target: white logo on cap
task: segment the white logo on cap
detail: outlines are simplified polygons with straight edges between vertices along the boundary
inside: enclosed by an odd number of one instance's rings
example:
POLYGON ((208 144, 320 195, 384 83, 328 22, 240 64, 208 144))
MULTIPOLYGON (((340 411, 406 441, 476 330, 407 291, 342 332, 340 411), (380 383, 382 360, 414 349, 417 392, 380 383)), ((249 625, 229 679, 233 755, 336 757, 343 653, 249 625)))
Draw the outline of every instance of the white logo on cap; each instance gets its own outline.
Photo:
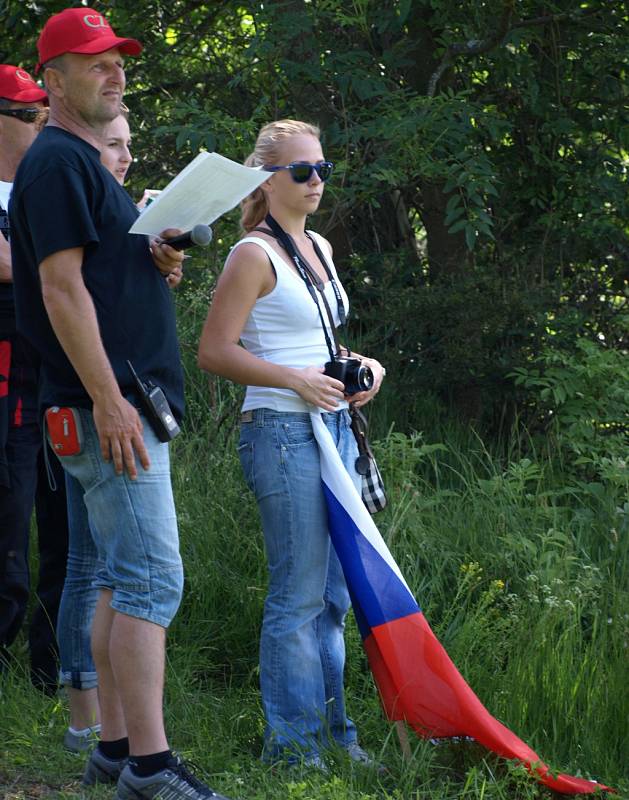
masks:
POLYGON ((105 28, 109 27, 107 22, 102 15, 85 15, 83 18, 84 23, 88 26, 92 28, 96 28, 101 27, 105 28))
POLYGON ((30 75, 25 71, 20 69, 16 69, 15 76, 16 74, 16 78, 22 81, 30 83, 34 83, 34 82, 30 75))

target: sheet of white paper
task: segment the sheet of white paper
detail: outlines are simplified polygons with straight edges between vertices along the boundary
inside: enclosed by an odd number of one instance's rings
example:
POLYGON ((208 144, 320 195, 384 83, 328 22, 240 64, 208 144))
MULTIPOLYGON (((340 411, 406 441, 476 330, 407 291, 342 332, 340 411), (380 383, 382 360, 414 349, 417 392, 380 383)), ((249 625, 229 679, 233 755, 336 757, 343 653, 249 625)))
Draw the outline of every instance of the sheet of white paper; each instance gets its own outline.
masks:
POLYGON ((216 153, 200 152, 167 186, 136 220, 128 232, 136 234, 157 235, 167 228, 177 228, 188 232, 197 224, 209 224, 236 205, 269 177, 269 173, 257 168, 246 167, 216 153))

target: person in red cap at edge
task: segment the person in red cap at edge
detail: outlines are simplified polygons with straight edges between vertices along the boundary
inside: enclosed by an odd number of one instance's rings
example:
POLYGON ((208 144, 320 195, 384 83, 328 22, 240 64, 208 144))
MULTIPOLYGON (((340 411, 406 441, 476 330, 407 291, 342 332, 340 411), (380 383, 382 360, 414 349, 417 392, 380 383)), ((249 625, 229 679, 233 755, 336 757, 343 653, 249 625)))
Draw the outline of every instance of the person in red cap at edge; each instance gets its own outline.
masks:
POLYGON ((16 331, 11 258, 9 243, 8 201, 17 167, 46 120, 47 95, 26 71, 14 65, 2 64, 0 68, 0 672, 13 663, 10 649, 25 618, 29 595, 29 577, 28 554, 30 521, 34 503, 36 507, 39 560, 37 598, 28 629, 31 679, 34 685, 48 694, 54 694, 58 686, 58 653, 54 630, 65 577, 68 542, 66 501, 63 471, 58 463, 53 463, 55 491, 50 488, 46 472, 37 404, 39 357, 33 347, 16 331))
POLYGON ((0 671, 12 663, 10 646, 16 637, 25 616, 29 594, 28 552, 30 520, 35 501, 39 558, 37 599, 28 630, 32 683, 48 694, 54 694, 58 688, 59 656, 62 650, 65 661, 73 665, 73 673, 61 673, 69 699, 70 724, 64 735, 64 745, 69 751, 80 752, 90 748, 100 728, 96 685, 97 678, 90 647, 90 624, 97 593, 87 585, 82 597, 80 617, 90 621, 70 628, 75 634, 61 636, 58 645, 55 633, 66 572, 68 552, 68 519, 64 472, 59 462, 44 450, 38 403, 39 357, 37 352, 16 329, 9 233, 8 203, 17 166, 47 119, 48 96, 26 71, 15 65, 0 65, 0 231, 0 352, 0 671))
MULTIPOLYGON (((170 476, 169 451, 144 414, 128 360, 142 381, 160 387, 177 422, 183 414, 183 379, 172 300, 165 276, 181 266, 183 255, 163 242, 127 233, 139 212, 125 190, 100 163, 100 150, 109 123, 119 115, 125 85, 124 56, 140 54, 140 42, 116 35, 105 18, 92 8, 80 7, 62 11, 48 19, 38 39, 39 62, 49 97, 50 119, 18 167, 9 209, 18 330, 36 347, 42 358, 40 406, 46 412, 47 434, 65 470, 76 480, 69 482, 70 548, 66 585, 80 579, 81 564, 73 565, 72 554, 91 533, 99 557, 94 584, 99 593, 92 626, 92 652, 97 671, 102 737, 86 763, 83 784, 117 783, 117 800, 222 798, 193 775, 181 758, 172 754, 165 734, 162 710, 166 631, 180 604, 183 576, 170 476)), ((163 240, 179 233, 171 228, 160 235, 163 240)))

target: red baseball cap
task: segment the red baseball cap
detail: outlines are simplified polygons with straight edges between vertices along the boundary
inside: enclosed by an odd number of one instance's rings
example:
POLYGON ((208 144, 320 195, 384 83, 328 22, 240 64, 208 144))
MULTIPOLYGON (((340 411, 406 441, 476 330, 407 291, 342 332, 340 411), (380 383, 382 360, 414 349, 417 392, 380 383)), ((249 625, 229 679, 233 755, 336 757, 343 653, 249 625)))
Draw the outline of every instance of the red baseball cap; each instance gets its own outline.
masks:
POLYGON ((135 39, 117 37, 106 18, 91 8, 80 7, 67 9, 49 18, 41 32, 37 44, 39 60, 35 70, 36 74, 46 62, 65 53, 96 54, 115 48, 128 55, 139 55, 143 46, 135 39))
POLYGON ((35 81, 28 72, 16 66, 5 64, 0 64, 0 98, 6 99, 14 102, 29 103, 41 101, 47 102, 48 98, 46 93, 35 81))

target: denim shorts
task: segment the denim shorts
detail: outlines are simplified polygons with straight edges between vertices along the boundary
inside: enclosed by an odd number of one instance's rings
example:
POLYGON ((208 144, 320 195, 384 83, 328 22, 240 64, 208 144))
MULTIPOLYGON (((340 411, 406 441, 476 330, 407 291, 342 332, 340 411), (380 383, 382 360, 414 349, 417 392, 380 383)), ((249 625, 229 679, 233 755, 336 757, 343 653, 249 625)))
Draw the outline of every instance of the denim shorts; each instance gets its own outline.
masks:
POLYGON ((136 480, 130 480, 128 474, 116 475, 113 462, 104 462, 91 410, 77 409, 80 416, 84 441, 82 452, 77 455, 59 457, 64 469, 80 483, 89 520, 89 526, 98 554, 98 564, 92 585, 112 591, 111 607, 116 611, 166 627, 170 624, 179 606, 183 587, 183 571, 179 548, 177 521, 171 484, 168 444, 159 442, 146 419, 142 417, 144 442, 150 458, 151 468, 145 472, 137 460, 138 474, 136 480))

